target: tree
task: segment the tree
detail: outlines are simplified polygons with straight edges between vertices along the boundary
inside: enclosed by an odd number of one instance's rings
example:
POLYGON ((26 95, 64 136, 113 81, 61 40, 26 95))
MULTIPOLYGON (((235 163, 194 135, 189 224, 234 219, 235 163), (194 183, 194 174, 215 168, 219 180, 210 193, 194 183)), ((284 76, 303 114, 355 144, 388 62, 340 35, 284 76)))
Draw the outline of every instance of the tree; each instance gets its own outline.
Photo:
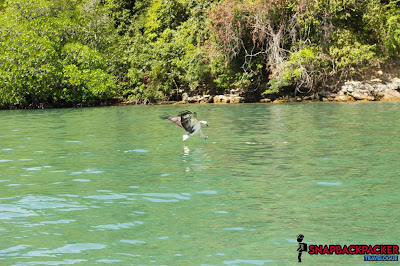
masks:
POLYGON ((47 104, 56 105, 101 101, 114 97, 116 93, 116 79, 107 72, 109 48, 116 39, 112 28, 109 24, 107 7, 102 6, 101 1, 91 0, 84 1, 77 5, 72 2, 66 5, 64 0, 51 1, 45 0, 9 0, 4 10, 4 15, 0 17, 0 83, 0 105, 13 105, 37 107, 47 104))
POLYGON ((56 87, 60 80, 60 72, 61 66, 54 43, 49 39, 51 30, 47 29, 52 26, 47 16, 51 14, 51 10, 49 2, 43 0, 27 3, 20 1, 9 2, 8 8, 4 14, 0 19, 0 78, 2 86, 0 86, 1 94, 0 104, 4 105, 9 103, 24 105, 31 104, 34 106, 46 101, 52 101, 52 90, 56 87), (20 7, 25 4, 25 8, 20 7))
POLYGON ((243 91, 252 90, 258 87, 262 87, 266 93, 275 93, 289 87, 293 88, 295 92, 315 90, 321 85, 328 86, 333 80, 348 77, 374 64, 377 60, 381 60, 389 57, 398 56, 400 48, 398 23, 399 19, 399 1, 395 0, 388 1, 324 0, 313 1, 309 0, 290 1, 282 0, 264 0, 244 1, 224 0, 210 14, 210 30, 213 38, 211 44, 215 61, 225 63, 215 65, 219 68, 215 72, 224 77, 229 77, 229 82, 243 91))

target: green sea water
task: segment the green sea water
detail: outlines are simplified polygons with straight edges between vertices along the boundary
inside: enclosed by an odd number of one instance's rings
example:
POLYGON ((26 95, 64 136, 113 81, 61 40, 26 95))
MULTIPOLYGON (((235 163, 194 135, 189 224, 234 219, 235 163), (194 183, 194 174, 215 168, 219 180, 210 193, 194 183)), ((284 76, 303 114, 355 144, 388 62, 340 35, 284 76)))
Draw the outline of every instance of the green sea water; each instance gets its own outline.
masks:
MULTIPOLYGON (((276 264, 297 265, 297 235, 301 233, 307 245, 400 244, 400 102, 370 102, 364 103, 254 104, 221 105, 135 106, 70 109, 0 111, 0 265, 272 265, 276 264), (158 119, 159 115, 173 115, 185 109, 197 112, 199 119, 208 121, 209 127, 203 128, 203 134, 210 136, 207 140, 194 136, 183 142, 184 131, 170 122, 158 119)), ((310 255, 303 251, 303 265, 367 265, 362 255, 310 255)))

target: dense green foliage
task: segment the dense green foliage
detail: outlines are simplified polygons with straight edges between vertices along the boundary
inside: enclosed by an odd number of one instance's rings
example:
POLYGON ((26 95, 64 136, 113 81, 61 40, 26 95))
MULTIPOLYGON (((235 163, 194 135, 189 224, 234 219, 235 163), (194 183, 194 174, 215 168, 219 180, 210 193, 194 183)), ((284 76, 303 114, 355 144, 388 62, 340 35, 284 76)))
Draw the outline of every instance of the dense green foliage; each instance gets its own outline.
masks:
POLYGON ((199 94, 218 94, 236 92, 251 94, 256 97, 263 92, 276 93, 288 88, 298 92, 313 90, 331 81, 348 76, 375 63, 398 57, 400 49, 400 0, 373 0, 369 1, 347 0, 253 0, 249 1, 239 0, 208 1, 198 0, 143 0, 139 1, 109 0, 0 0, 0 106, 70 106, 81 103, 96 104, 114 99, 127 99, 139 102, 173 99, 179 99, 183 92, 199 94))
POLYGON ((17 104, 23 106, 31 105, 35 107, 44 104, 71 104, 83 102, 92 103, 114 97, 117 91, 117 80, 108 70, 108 49, 116 40, 112 22, 108 17, 106 8, 101 7, 96 1, 77 2, 79 1, 14 0, 6 1, 5 8, 0 17, 0 105, 17 104))

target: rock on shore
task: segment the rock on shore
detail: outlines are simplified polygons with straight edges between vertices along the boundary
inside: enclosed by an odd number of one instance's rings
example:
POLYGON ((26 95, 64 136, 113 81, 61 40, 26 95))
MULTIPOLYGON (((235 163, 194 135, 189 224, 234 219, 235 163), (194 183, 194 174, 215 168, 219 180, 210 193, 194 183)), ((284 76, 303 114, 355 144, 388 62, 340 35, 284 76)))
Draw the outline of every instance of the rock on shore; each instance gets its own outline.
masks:
MULTIPOLYGON (((395 78, 377 79, 373 79, 366 81, 346 81, 334 91, 324 90, 308 94, 300 94, 293 96, 288 95, 268 98, 262 98, 259 102, 267 103, 272 102, 272 103, 321 101, 347 102, 348 101, 400 101, 400 78, 395 78)), ((182 101, 176 102, 176 104, 195 103, 201 104, 206 103, 215 103, 219 104, 230 103, 242 103, 247 101, 244 97, 237 94, 215 95, 199 95, 189 96, 186 92, 182 94, 182 101)))
POLYGON ((233 103, 239 103, 244 102, 244 98, 240 96, 236 95, 213 95, 215 96, 209 95, 197 95, 189 97, 187 93, 183 93, 182 96, 182 103, 233 103))
POLYGON ((391 101, 400 100, 400 78, 393 78, 389 79, 385 82, 379 79, 375 79, 367 81, 347 81, 341 86, 337 92, 333 92, 323 91, 318 93, 318 95, 322 101, 391 101))

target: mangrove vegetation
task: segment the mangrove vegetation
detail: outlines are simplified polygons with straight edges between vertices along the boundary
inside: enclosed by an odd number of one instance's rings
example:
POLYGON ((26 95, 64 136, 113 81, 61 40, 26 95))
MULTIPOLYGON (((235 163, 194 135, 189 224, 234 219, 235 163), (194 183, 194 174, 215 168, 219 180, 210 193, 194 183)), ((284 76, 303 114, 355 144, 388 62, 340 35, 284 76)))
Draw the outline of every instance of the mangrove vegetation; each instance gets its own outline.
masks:
POLYGON ((368 68, 395 61, 400 52, 400 0, 372 0, 368 1, 350 0, 217 0, 211 1, 197 0, 0 0, 0 106, 4 108, 48 107, 108 104, 113 102, 128 101, 143 103, 182 99, 182 95, 199 95, 240 94, 250 101, 259 99, 263 94, 300 93, 315 91, 328 86, 332 86, 368 68))

